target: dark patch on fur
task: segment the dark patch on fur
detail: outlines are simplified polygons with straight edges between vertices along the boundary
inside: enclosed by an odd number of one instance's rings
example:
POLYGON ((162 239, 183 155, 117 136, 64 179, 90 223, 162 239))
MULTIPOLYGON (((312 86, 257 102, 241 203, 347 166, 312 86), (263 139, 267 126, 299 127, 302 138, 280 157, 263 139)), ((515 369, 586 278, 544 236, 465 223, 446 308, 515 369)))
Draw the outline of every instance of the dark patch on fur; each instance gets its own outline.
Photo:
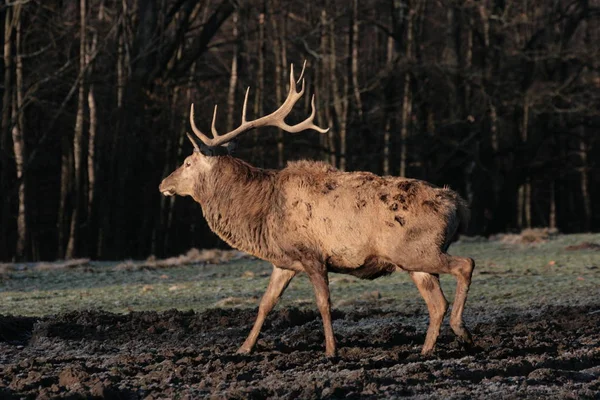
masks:
POLYGON ((387 226, 392 227, 392 228, 396 226, 391 222, 387 221, 389 222, 386 222, 387 226))
POLYGON ((378 177, 370 173, 357 173, 359 180, 359 181, 355 186, 356 188, 361 187, 373 181, 378 177))
POLYGON ((392 211, 397 211, 398 209, 398 204, 396 203, 392 203, 389 208, 392 211))
POLYGON ((310 203, 305 203, 306 209, 308 214, 307 219, 313 218, 312 217, 312 204, 310 203))
POLYGON ((406 210, 408 206, 414 199, 418 191, 419 187, 418 183, 414 181, 402 181, 397 186, 400 191, 394 198, 398 202, 403 205, 403 209, 406 210))
POLYGON ((325 182, 323 191, 321 192, 324 194, 326 194, 336 189, 337 189, 338 185, 335 181, 331 180, 327 180, 329 181, 325 182))
POLYGON ((360 210, 361 209, 365 207, 367 203, 366 200, 358 198, 356 202, 356 208, 360 210))
POLYGON ((407 192, 407 193, 415 190, 415 182, 411 181, 403 181, 399 183, 397 187, 401 190, 407 192))
POLYGON ((400 216, 396 215, 394 219, 396 219, 394 220, 400 224, 400 226, 404 226, 405 222, 404 218, 400 216))
POLYGON ((403 194, 401 193, 394 196, 394 200, 398 201, 399 203, 404 204, 406 203, 406 196, 403 194))
POLYGON ((430 208, 433 212, 437 213, 439 211, 439 207, 440 205, 438 201, 430 200, 426 200, 421 204, 425 207, 426 207, 430 208))
POLYGON ((299 203, 299 200, 295 200, 292 204, 292 207, 296 207, 299 203))
POLYGON ((407 241, 413 241, 419 239, 422 233, 422 228, 418 226, 416 226, 408 229, 406 233, 406 237, 407 241))
POLYGON ((380 199, 384 204, 388 204, 389 199, 389 195, 384 193, 385 194, 380 194, 380 199))

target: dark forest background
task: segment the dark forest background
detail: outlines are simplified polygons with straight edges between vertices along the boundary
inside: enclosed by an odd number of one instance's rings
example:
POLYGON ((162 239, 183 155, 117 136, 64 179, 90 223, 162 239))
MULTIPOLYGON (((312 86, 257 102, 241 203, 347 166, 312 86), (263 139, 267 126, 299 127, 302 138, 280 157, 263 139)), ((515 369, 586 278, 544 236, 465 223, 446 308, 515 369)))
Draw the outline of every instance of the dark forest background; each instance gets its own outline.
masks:
MULTIPOLYGON (((189 128, 189 106, 194 101, 198 126, 209 128, 214 104, 219 104, 218 127, 229 130, 239 124, 244 90, 250 85, 249 119, 273 111, 286 95, 290 62, 298 68, 307 60, 307 91, 316 94, 319 125, 332 127, 329 134, 306 132, 290 136, 269 128, 243 136, 235 155, 260 167, 282 168, 288 160, 305 158, 325 160, 344 170, 362 170, 420 178, 456 189, 471 203, 473 213, 469 233, 483 235, 532 227, 552 227, 564 232, 600 230, 600 161, 600 0, 317 0, 196 1, 192 0, 8 0, 0 6, 2 30, 0 165, 0 260, 29 260, 84 257, 99 259, 143 258, 181 253, 191 247, 213 247, 223 245, 205 224, 199 206, 189 198, 164 198, 157 186, 193 149, 184 134, 189 128)), ((310 95, 304 97, 289 120, 299 120, 310 112, 310 95)))

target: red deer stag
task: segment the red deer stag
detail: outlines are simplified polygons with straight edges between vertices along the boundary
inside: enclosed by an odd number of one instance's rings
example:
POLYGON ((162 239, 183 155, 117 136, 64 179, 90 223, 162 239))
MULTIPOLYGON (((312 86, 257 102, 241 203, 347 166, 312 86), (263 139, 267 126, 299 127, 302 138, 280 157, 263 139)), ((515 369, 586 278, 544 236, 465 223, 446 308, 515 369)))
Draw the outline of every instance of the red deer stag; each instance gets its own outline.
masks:
POLYGON ((317 304, 323 321, 327 357, 336 355, 336 344, 331 322, 328 272, 346 273, 365 279, 373 279, 398 271, 408 271, 427 305, 431 319, 421 354, 428 354, 433 351, 448 304, 441 289, 438 273, 453 274, 458 282, 450 320, 451 329, 464 344, 472 343, 470 334, 464 325, 462 316, 474 266, 473 259, 448 255, 446 251, 458 227, 467 223, 469 212, 466 202, 455 192, 446 188, 439 188, 420 180, 388 176, 381 177, 367 172, 342 172, 323 162, 307 161, 290 162, 284 170, 267 170, 254 167, 228 154, 226 145, 239 135, 257 127, 274 126, 288 132, 299 132, 310 128, 322 133, 329 131, 314 125, 315 108, 313 95, 311 115, 303 122, 290 126, 284 120, 305 91, 305 83, 301 73, 302 89, 297 91, 292 64, 289 93, 283 104, 273 113, 251 121, 246 120, 247 90, 243 106, 241 126, 220 136, 215 128, 216 106, 212 123, 212 139, 196 128, 192 104, 190 118, 192 130, 201 142, 199 146, 189 133, 195 151, 185 159, 184 164, 161 182, 159 189, 164 195, 190 196, 200 205, 210 228, 231 246, 272 263, 273 269, 267 289, 260 303, 257 318, 249 335, 238 352, 249 353, 255 344, 264 321, 293 277, 300 272, 306 273, 313 285, 317 304))

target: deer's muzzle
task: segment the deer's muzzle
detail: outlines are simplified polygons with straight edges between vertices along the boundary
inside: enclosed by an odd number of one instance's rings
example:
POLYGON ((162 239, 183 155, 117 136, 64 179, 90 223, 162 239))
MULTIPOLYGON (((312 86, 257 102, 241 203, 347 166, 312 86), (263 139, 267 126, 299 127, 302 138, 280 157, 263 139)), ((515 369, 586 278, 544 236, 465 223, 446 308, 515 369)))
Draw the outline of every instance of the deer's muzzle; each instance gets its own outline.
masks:
POLYGON ((159 191, 165 196, 171 196, 175 195, 175 191, 165 183, 166 179, 164 180, 163 180, 159 186, 159 191))

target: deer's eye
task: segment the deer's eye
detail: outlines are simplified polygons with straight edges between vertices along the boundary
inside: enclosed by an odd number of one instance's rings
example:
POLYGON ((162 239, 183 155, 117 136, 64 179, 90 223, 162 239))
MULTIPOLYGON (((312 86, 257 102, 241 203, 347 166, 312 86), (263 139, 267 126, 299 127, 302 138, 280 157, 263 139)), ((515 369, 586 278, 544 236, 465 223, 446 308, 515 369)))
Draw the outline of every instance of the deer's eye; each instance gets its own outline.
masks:
POLYGON ((191 162, 190 161, 186 161, 185 164, 186 168, 187 167, 191 166, 191 162))

